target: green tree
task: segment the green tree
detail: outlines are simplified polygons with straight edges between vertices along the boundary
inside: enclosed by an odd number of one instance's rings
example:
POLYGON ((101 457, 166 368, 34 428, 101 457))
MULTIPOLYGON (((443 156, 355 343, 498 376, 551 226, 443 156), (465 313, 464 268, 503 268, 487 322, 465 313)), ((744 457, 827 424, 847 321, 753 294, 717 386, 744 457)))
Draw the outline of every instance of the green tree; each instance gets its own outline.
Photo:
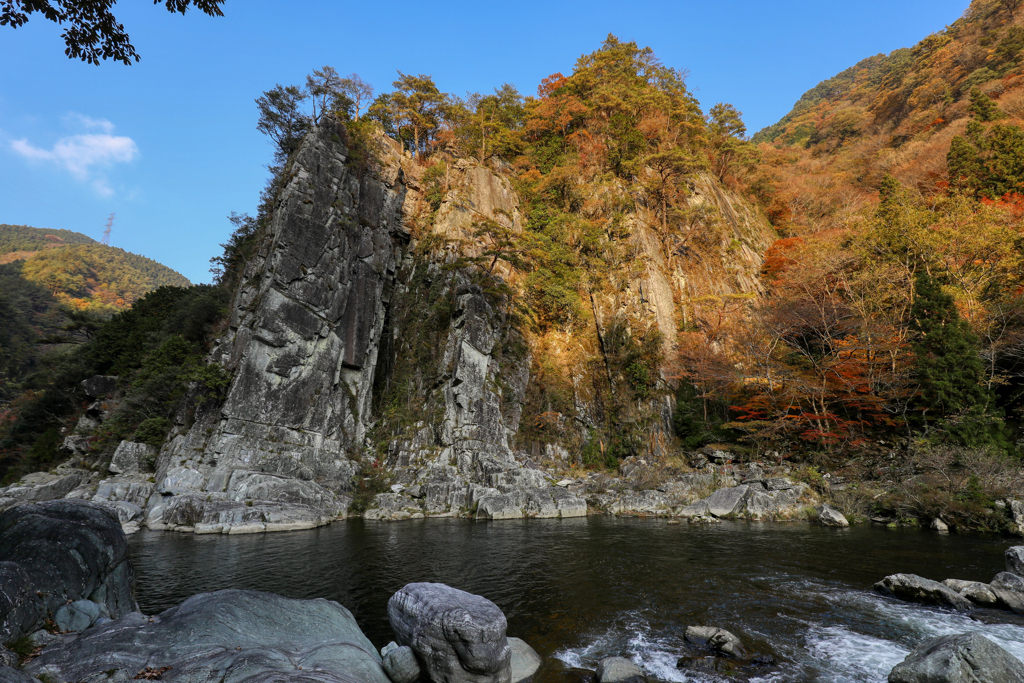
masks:
POLYGON ((943 426, 957 439, 973 446, 988 442, 984 427, 979 429, 994 402, 994 397, 984 383, 984 367, 978 352, 978 340, 958 312, 953 299, 923 267, 916 273, 914 300, 911 309, 910 327, 917 335, 913 345, 915 377, 918 385, 917 405, 923 419, 943 420, 943 426))
POLYGON ((738 165, 748 165, 756 159, 757 150, 746 138, 746 128, 741 118, 742 114, 733 105, 726 103, 718 103, 710 109, 708 130, 711 147, 714 157, 713 168, 719 180, 723 180, 728 172, 738 165))
POLYGON ((970 107, 970 111, 976 121, 983 122, 990 122, 1004 117, 1005 116, 994 101, 987 95, 982 92, 979 87, 973 87, 969 93, 970 107))
POLYGON ((308 95, 296 86, 283 86, 278 84, 272 89, 265 92, 255 100, 260 114, 257 124, 257 129, 270 137, 275 144, 274 158, 277 163, 283 164, 298 147, 313 122, 310 117, 300 110, 300 106, 308 95))
MULTIPOLYGON (((98 65, 100 59, 113 59, 129 66, 134 58, 137 63, 140 58, 129 40, 129 36, 110 10, 117 0, 0 0, 0 26, 5 25, 17 28, 27 23, 31 14, 38 12, 49 21, 68 26, 62 34, 66 47, 65 53, 70 58, 98 65)), ((184 14, 191 5, 210 16, 223 16, 220 7, 225 0, 163 0, 166 9, 171 13, 178 12, 184 14)), ((152 4, 160 4, 161 0, 154 0, 152 4)))
POLYGON ((348 117, 354 104, 344 91, 343 80, 332 66, 325 66, 320 70, 315 69, 306 79, 306 92, 312 104, 312 120, 314 124, 318 123, 325 112, 329 110, 343 112, 348 117))
POLYGON ((412 130, 412 151, 415 156, 419 156, 422 142, 424 146, 428 143, 432 132, 436 130, 439 124, 439 109, 444 101, 444 96, 439 90, 429 75, 418 75, 404 74, 399 71, 399 79, 393 82, 396 91, 391 94, 391 107, 399 137, 403 126, 412 130))

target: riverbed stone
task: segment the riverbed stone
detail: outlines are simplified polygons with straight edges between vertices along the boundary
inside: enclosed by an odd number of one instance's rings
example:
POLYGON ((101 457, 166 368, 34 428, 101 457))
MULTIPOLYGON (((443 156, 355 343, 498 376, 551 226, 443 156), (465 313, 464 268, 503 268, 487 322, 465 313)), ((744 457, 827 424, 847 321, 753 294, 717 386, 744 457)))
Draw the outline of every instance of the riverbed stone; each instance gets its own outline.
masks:
POLYGON ((974 607, 970 601, 949 587, 937 582, 916 575, 900 573, 888 576, 874 585, 875 590, 883 594, 892 596, 902 600, 932 605, 948 606, 959 611, 969 611, 974 607))
POLYGON ((744 502, 749 486, 745 485, 719 489, 713 493, 706 499, 707 509, 710 514, 716 517, 725 517, 739 512, 744 502))
POLYGON ((822 526, 842 528, 849 527, 849 522, 845 516, 840 512, 827 504, 824 504, 818 508, 817 520, 822 526))
POLYGON ((405 646, 398 646, 396 643, 394 648, 390 648, 382 657, 382 664, 385 672, 393 683, 412 683, 420 678, 422 670, 411 647, 405 646))
POLYGON ((942 583, 959 593, 976 604, 984 606, 995 606, 999 600, 989 584, 979 582, 954 579, 946 579, 942 583))
POLYGON ((127 540, 117 518, 98 504, 76 500, 56 500, 19 505, 0 514, 0 555, 5 561, 0 569, 0 622, 0 642, 10 642, 41 627, 44 619, 69 602, 92 600, 111 616, 119 616, 137 609, 134 597, 134 575, 128 555, 127 540), (30 587, 26 595, 26 579, 30 587))
POLYGON ((490 600, 438 583, 413 583, 407 585, 392 596, 388 604, 388 618, 398 643, 412 648, 432 683, 511 683, 511 651, 506 634, 507 622, 501 610, 490 600))
POLYGON ((937 637, 924 641, 908 655, 904 661, 893 668, 888 677, 889 683, 1024 683, 1024 664, 1004 649, 977 632, 937 637))
POLYGON ((647 679, 640 668, 630 660, 623 657, 611 657, 600 660, 596 672, 598 683, 647 683, 647 679))
POLYGON ((357 625, 349 610, 335 602, 322 599, 297 600, 263 592, 231 589, 192 596, 178 606, 150 618, 135 611, 109 623, 95 626, 74 640, 52 644, 26 666, 26 671, 35 676, 46 675, 58 681, 83 681, 89 677, 120 668, 132 672, 170 668, 160 674, 160 679, 169 683, 207 681, 211 672, 221 672, 215 680, 236 681, 298 681, 390 683, 375 649, 357 625))
POLYGON ((1006 570, 1011 573, 1015 574, 1019 576, 1024 576, 1024 546, 1013 546, 1005 551, 1006 570))
POLYGON ((995 576, 989 585, 999 600, 1000 605, 1019 614, 1024 614, 1024 578, 1009 572, 1001 572, 995 576))
POLYGON ((522 683, 530 679, 540 667, 543 661, 540 655, 529 645, 521 639, 509 636, 508 640, 511 651, 511 683, 522 683))
POLYGON ((716 627, 702 626, 687 626, 684 636, 687 642, 701 647, 705 647, 716 653, 736 658, 742 658, 746 656, 746 652, 739 638, 727 630, 716 627))

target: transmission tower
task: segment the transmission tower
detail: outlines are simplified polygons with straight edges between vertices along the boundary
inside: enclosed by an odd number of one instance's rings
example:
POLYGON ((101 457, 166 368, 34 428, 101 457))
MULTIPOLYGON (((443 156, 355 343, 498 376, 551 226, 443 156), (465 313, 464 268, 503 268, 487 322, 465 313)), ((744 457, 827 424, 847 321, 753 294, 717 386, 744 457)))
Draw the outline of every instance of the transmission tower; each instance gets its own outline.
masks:
POLYGON ((102 243, 104 245, 109 246, 109 241, 114 219, 115 214, 111 213, 108 219, 105 230, 103 234, 102 243))

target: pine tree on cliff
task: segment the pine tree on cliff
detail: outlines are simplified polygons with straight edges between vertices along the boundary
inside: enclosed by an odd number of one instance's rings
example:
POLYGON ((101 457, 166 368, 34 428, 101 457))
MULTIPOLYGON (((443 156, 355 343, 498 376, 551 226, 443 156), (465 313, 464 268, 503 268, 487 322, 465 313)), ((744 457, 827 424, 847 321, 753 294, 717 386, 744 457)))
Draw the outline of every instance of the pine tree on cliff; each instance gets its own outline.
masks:
POLYGON ((918 334, 913 346, 915 374, 918 386, 917 406, 923 421, 934 421, 954 440, 968 446, 978 446, 998 441, 1001 435, 1001 421, 991 416, 990 407, 994 405, 994 397, 984 383, 984 367, 978 353, 978 340, 960 316, 953 299, 924 268, 917 272, 915 280, 915 296, 911 311, 911 329, 918 334))

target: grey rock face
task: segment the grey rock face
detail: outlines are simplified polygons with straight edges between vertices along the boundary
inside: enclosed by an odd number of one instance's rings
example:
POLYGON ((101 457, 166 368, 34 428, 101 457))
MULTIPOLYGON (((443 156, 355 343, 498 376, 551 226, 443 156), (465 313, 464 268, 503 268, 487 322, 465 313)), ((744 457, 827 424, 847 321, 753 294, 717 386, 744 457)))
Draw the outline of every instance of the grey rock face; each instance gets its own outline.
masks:
POLYGON ((152 471, 155 464, 158 451, 152 446, 142 443, 126 441, 121 441, 114 453, 109 468, 111 473, 125 475, 132 475, 144 471, 152 471))
POLYGON ((393 683, 412 683, 420 678, 422 670, 411 647, 397 645, 382 655, 384 670, 393 683))
POLYGON ((56 474, 45 472, 33 473, 25 476, 17 483, 0 490, 0 510, 8 508, 20 503, 45 501, 63 498, 70 493, 86 479, 86 472, 79 470, 65 470, 56 474))
POLYGON ((97 621, 101 616, 105 616, 103 608, 99 605, 89 600, 79 600, 60 607, 54 615, 54 621, 60 631, 83 631, 97 621))
POLYGON ((412 648, 432 683, 511 683, 511 650, 506 635, 506 620, 500 609, 490 600, 441 584, 431 583, 414 583, 406 586, 395 594, 388 602, 388 617, 398 643, 412 648))
POLYGON ((1018 535, 1024 535, 1024 501, 1018 500, 1010 500, 1008 502, 1010 509, 1018 535))
POLYGON ((723 517, 739 513, 745 500, 745 497, 749 489, 747 485, 720 489, 711 494, 706 500, 707 508, 709 513, 717 517, 723 517))
POLYGON ((511 683, 522 683, 532 677, 544 661, 537 652, 523 640, 513 637, 509 637, 508 642, 511 649, 511 683))
POLYGON ((1005 551, 1006 570, 1011 573, 1020 576, 1024 576, 1024 546, 1014 546, 1005 551))
POLYGON ((562 487, 532 488, 514 491, 509 493, 486 496, 480 499, 477 511, 477 519, 504 519, 530 517, 543 518, 566 518, 587 516, 587 506, 584 500, 570 493, 563 488, 562 487))
POLYGON ((0 665, 0 683, 37 683, 36 679, 23 672, 9 666, 0 665))
POLYGON ((925 604, 947 606, 960 611, 970 611, 973 607, 971 602, 949 587, 937 582, 913 574, 896 574, 887 577, 874 585, 875 590, 883 594, 890 595, 902 600, 925 604))
POLYGON ((596 671, 598 683, 646 683, 647 679, 638 666, 628 659, 621 657, 611 657, 600 660, 596 671))
POLYGON ((685 633, 685 639, 692 644, 707 648, 714 652, 734 658, 742 658, 746 656, 746 652, 739 638, 725 629, 703 626, 687 626, 685 633))
POLYGON ((819 507, 817 517, 818 523, 824 526, 844 528, 849 526, 849 522, 844 515, 830 506, 826 504, 819 507))
POLYGON ((1004 649, 976 632, 957 635, 943 636, 926 640, 911 652, 904 661, 893 668, 888 678, 889 683, 1024 683, 1024 665, 1004 649))
POLYGON ((7 560, 0 565, 0 607, 7 610, 0 618, 4 631, 0 633, 0 642, 9 642, 41 626, 46 615, 55 613, 69 601, 90 600, 98 605, 108 614, 115 617, 137 609, 134 597, 134 575, 129 558, 126 538, 116 517, 95 503, 65 500, 21 505, 0 514, 0 556, 7 560), (27 581, 31 594, 26 593, 27 581))
POLYGON ((303 679, 336 682, 390 683, 374 648, 358 627, 350 612, 335 602, 324 600, 292 600, 273 594, 254 591, 228 590, 195 595, 179 605, 151 618, 134 612, 115 621, 95 627, 73 641, 50 646, 25 669, 32 675, 47 674, 61 681, 77 681, 118 668, 131 672, 172 667, 161 675, 163 681, 206 681, 210 671, 223 672, 224 680, 294 681, 303 679))

